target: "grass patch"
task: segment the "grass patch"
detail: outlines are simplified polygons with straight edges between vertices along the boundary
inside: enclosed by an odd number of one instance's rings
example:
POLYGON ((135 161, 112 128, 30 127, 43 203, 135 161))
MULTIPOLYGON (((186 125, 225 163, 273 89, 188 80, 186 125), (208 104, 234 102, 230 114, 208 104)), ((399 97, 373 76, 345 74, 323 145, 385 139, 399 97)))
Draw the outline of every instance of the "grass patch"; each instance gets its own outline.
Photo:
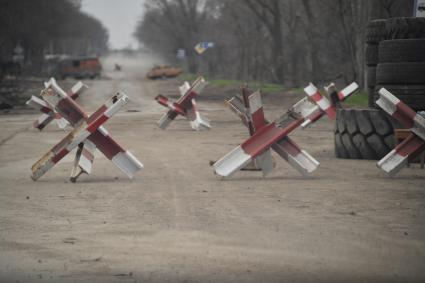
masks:
POLYGON ((238 86, 244 85, 245 83, 246 82, 235 80, 217 79, 207 79, 210 85, 218 87, 238 86))
MULTIPOLYGON (((284 86, 279 84, 267 83, 255 81, 251 81, 248 83, 248 87, 253 90, 259 89, 263 92, 268 93, 272 93, 281 92, 287 90, 284 86)), ((220 87, 233 87, 237 88, 246 84, 245 81, 238 80, 216 79, 211 78, 204 76, 204 78, 208 81, 211 86, 220 87)), ((189 73, 184 73, 178 77, 179 79, 190 82, 194 81, 197 77, 197 75, 189 73)))
POLYGON ((178 76, 178 80, 179 79, 183 81, 193 82, 197 77, 197 75, 190 73, 182 73, 182 74, 178 76))
MULTIPOLYGON (((264 93, 291 92, 299 94, 304 94, 303 87, 293 88, 285 88, 284 85, 254 81, 249 81, 248 86, 251 90, 256 90, 260 89, 264 93)), ((343 104, 347 106, 354 107, 368 107, 368 94, 365 90, 360 90, 348 98, 343 104)), ((246 81, 236 80, 214 79, 204 76, 211 86, 220 87, 231 87, 238 88, 246 84, 246 81)), ((180 80, 191 82, 195 80, 198 76, 194 74, 188 73, 184 73, 178 77, 180 80)))
POLYGON ((278 84, 268 83, 255 82, 252 84, 252 88, 257 89, 261 89, 263 92, 268 93, 273 93, 285 91, 287 89, 282 85, 278 84))
POLYGON ((360 90, 352 95, 343 102, 343 104, 347 106, 362 107, 368 107, 368 94, 366 91, 362 90, 360 90))

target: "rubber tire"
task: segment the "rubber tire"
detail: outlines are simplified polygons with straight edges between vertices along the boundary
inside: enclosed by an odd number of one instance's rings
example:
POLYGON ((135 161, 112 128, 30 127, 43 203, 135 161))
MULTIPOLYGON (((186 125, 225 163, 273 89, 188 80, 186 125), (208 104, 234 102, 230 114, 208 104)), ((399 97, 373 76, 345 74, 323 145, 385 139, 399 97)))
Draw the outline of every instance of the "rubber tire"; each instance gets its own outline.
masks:
POLYGON ((365 53, 365 62, 367 66, 375 66, 378 64, 379 60, 379 45, 375 44, 369 44, 366 46, 365 53))
POLYGON ((383 87, 389 91, 398 98, 414 110, 417 111, 425 111, 425 84, 423 85, 377 85, 375 88, 373 101, 375 102, 379 97, 378 91, 383 87))
POLYGON ((394 130, 391 122, 387 115, 382 110, 368 109, 338 109, 335 130, 335 154, 337 158, 354 159, 360 159, 379 160, 394 148, 394 130))
MULTIPOLYGON (((380 42, 379 46, 379 50, 377 54, 379 57, 379 62, 382 63, 412 62, 425 62, 425 39, 399 39, 395 40, 385 40, 380 42)), ((367 58, 367 51, 366 53, 366 60, 367 58)), ((366 47, 366 51, 368 50, 366 47)))
POLYGON ((367 87, 370 88, 374 88, 376 84, 376 76, 377 68, 375 67, 368 67, 367 70, 367 87))
POLYGON ((377 19, 379 20, 373 20, 368 23, 366 27, 366 34, 365 39, 366 43, 371 44, 377 44, 382 40, 385 38, 386 31, 385 30, 386 24, 386 20, 382 19, 377 19))
POLYGON ((376 98, 375 97, 375 88, 373 87, 369 87, 367 88, 368 100, 368 107, 372 108, 376 108, 375 105, 376 98))
POLYGON ((421 38, 425 38, 425 18, 417 17, 416 18, 412 17, 401 17, 399 18, 393 18, 386 20, 385 28, 385 32, 384 39, 388 40, 391 39, 404 39, 421 38))
POLYGON ((397 63, 379 63, 377 67, 376 78, 376 84, 416 84, 425 85, 425 62, 401 62, 397 63))

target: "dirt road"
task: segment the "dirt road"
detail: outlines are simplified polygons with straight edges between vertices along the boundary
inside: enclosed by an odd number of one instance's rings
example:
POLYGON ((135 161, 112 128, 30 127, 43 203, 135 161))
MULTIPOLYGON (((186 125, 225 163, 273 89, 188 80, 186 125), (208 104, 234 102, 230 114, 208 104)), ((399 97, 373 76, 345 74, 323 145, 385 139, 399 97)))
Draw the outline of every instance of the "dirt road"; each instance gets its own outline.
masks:
MULTIPOLYGON (((53 124, 41 133, 30 126, 38 113, 0 115, 0 282, 425 282, 425 171, 415 167, 404 170, 395 178, 389 178, 375 166, 375 161, 343 160, 333 158, 333 124, 325 119, 304 131, 298 130, 291 136, 322 164, 311 179, 305 179, 275 155, 277 165, 273 174, 264 179, 259 172, 239 172, 229 179, 223 180, 213 174, 208 161, 218 159, 247 137, 247 132, 233 114, 223 107, 220 97, 225 97, 217 90, 207 88, 205 97, 198 100, 199 107, 212 122, 212 131, 193 132, 186 121, 178 119, 164 132, 155 125, 164 110, 152 100, 157 93, 176 94, 177 81, 147 81, 140 78, 149 65, 143 57, 141 61, 121 59, 124 70, 120 73, 111 72, 114 59, 109 58, 104 64, 110 80, 86 81, 90 88, 80 101, 87 110, 93 111, 116 90, 125 91, 131 98, 127 112, 122 111, 107 123, 106 127, 119 142, 138 156, 146 167, 130 181, 102 155, 97 153, 92 174, 80 178, 76 185, 68 181, 73 159, 70 155, 36 183, 30 179, 30 165, 66 134, 53 124)), ((296 94, 288 94, 281 98, 271 95, 265 97, 264 102, 267 116, 272 120, 298 98, 296 94)), ((60 82, 71 86, 72 81, 60 82)))

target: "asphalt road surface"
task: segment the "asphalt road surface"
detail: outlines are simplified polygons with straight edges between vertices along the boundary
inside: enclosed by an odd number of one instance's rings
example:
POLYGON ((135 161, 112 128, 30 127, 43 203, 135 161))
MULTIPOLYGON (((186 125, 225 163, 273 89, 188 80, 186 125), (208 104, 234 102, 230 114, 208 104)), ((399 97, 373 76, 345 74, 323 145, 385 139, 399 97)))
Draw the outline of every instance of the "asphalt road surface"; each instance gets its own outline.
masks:
MULTIPOLYGON (((113 58, 104 59, 106 79, 85 82, 91 87, 78 101, 88 112, 92 112, 117 90, 127 93, 132 98, 126 109, 112 118, 105 126, 121 145, 131 150, 146 166, 131 181, 101 154, 97 152, 92 174, 81 176, 76 185, 68 181, 73 159, 72 153, 37 182, 30 180, 30 166, 66 133, 52 124, 42 132, 32 128, 32 122, 39 114, 35 112, 0 115, 0 282, 425 282, 425 170, 420 170, 417 165, 403 171, 394 178, 389 178, 377 168, 374 161, 336 159, 333 155, 333 124, 325 118, 306 130, 298 130, 291 136, 322 164, 310 179, 303 178, 275 154, 276 167, 271 176, 263 179, 260 172, 239 172, 225 180, 213 174, 209 161, 218 159, 247 137, 247 131, 230 111, 225 108, 220 97, 226 96, 218 90, 207 87, 197 102, 200 109, 212 122, 211 131, 193 132, 186 120, 178 118, 165 132, 157 128, 156 123, 165 109, 152 99, 159 93, 177 96, 178 80, 148 81, 142 77, 154 60, 150 58, 113 58), (123 65, 123 72, 111 71, 116 60, 123 65)), ((266 96, 264 100, 266 115, 271 119, 278 116, 301 96, 289 93, 281 96, 266 96)), ((70 86, 74 81, 61 81, 62 85, 70 86)))

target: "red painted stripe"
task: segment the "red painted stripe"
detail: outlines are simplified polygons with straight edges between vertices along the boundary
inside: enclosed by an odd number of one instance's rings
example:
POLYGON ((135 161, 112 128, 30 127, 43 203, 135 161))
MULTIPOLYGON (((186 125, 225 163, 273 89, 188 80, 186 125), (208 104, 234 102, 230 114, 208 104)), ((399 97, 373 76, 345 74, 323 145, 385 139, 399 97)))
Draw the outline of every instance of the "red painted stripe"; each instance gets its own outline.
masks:
POLYGON ((169 110, 167 113, 168 118, 171 120, 173 120, 177 117, 178 113, 172 110, 169 110))
POLYGON ((329 117, 333 120, 336 120, 337 113, 336 112, 336 108, 334 106, 330 106, 329 108, 325 110, 325 111, 329 117))
POLYGON ((125 150, 113 139, 109 136, 105 136, 97 130, 92 134, 90 135, 88 139, 94 143, 99 151, 100 151, 110 160, 116 155, 120 152, 125 152, 125 150))
POLYGON ((51 108, 44 106, 39 110, 42 112, 46 114, 50 114, 53 110, 51 108))
POLYGON ((69 97, 68 97, 59 101, 59 102, 56 108, 59 113, 69 122, 73 125, 77 124, 79 122, 83 119, 87 119, 87 115, 79 105, 69 97))
POLYGON ((286 136, 278 142, 273 145, 272 144, 272 149, 283 158, 286 160, 288 160, 289 155, 296 157, 301 151, 301 150, 295 142, 291 140, 289 136, 286 136))
POLYGON ((286 150, 287 153, 294 157, 296 157, 301 151, 300 147, 291 139, 287 136, 285 137, 277 143, 276 144, 286 150))
POLYGON ((52 121, 54 117, 53 116, 53 115, 46 117, 41 123, 38 120, 38 119, 33 123, 34 127, 40 129, 38 130, 42 130, 46 125, 52 121))
POLYGON ((51 151, 56 155, 59 152, 69 144, 73 139, 73 131, 66 136, 58 143, 53 147, 51 151))
POLYGON ((283 150, 282 146, 281 146, 277 143, 276 143, 271 146, 271 147, 279 156, 288 161, 289 157, 289 154, 285 151, 283 150))
POLYGON ((186 109, 187 108, 192 107, 192 99, 196 97, 197 95, 198 94, 192 91, 189 91, 187 94, 180 99, 178 100, 176 104, 178 104, 182 109, 186 109))
MULTIPOLYGON (((178 113, 179 115, 186 116, 186 112, 188 108, 192 108, 192 104, 188 104, 188 107, 183 107, 178 103, 175 102, 171 104, 174 109, 174 111, 178 113)), ((169 107, 168 102, 169 104, 169 99, 166 97, 162 95, 157 95, 155 98, 156 101, 160 104, 168 108, 169 107)))
POLYGON ((177 112, 179 115, 186 116, 186 113, 187 109, 192 108, 192 105, 190 105, 187 107, 183 107, 177 103, 173 103, 173 107, 176 113, 177 112))
POLYGON ((74 93, 71 92, 71 90, 67 92, 67 95, 71 97, 71 99, 75 100, 79 97, 79 93, 78 92, 74 93))
POLYGON ((324 115, 325 115, 325 112, 321 109, 319 109, 319 110, 315 112, 306 118, 307 121, 307 119, 311 120, 311 123, 313 123, 318 120, 324 115))
POLYGON ((272 123, 262 128, 258 131, 250 138, 241 144, 242 149, 248 154, 254 158, 256 157, 272 145, 286 136, 301 124, 305 119, 298 119, 293 121, 284 128, 275 127, 277 126, 273 123, 272 123))
POLYGON ((414 157, 415 153, 419 153, 423 151, 419 149, 424 148, 425 148, 425 141, 424 141, 419 137, 412 133, 401 143, 395 147, 396 153, 404 157, 406 156, 410 156, 414 157))
POLYGON ((425 151, 425 142, 423 142, 422 145, 417 148, 418 149, 414 151, 410 156, 410 157, 414 159, 418 156, 423 152, 425 151))
POLYGON ((317 102, 321 100, 322 98, 323 100, 322 94, 321 96, 320 92, 316 92, 314 95, 310 96, 313 100, 317 102))
POLYGON ((51 158, 52 162, 55 164, 60 161, 63 157, 69 153, 69 151, 65 148, 64 148, 56 154, 51 158))
POLYGON ((396 111, 394 112, 392 116, 397 120, 401 122, 404 126, 408 128, 412 128, 414 124, 414 119, 417 113, 408 106, 402 102, 400 101, 396 106, 396 111))
POLYGON ((89 124, 91 123, 103 114, 108 108, 107 106, 103 104, 102 106, 91 115, 90 116, 87 120, 88 125, 89 124))
POLYGON ((401 102, 397 105, 397 109, 400 109, 402 111, 413 121, 417 114, 417 113, 404 103, 402 102, 401 102))
POLYGON ((155 98, 156 101, 160 104, 164 106, 168 107, 168 100, 170 100, 166 97, 162 95, 157 95, 155 98))
POLYGON ((82 151, 82 155, 86 157, 90 162, 93 162, 94 158, 94 157, 93 153, 86 149, 86 147, 84 147, 82 151))
POLYGON ((108 117, 104 115, 101 116, 90 124, 87 128, 87 131, 91 133, 95 132, 99 127, 109 119, 109 117, 108 117))
POLYGON ((266 123, 264 115, 263 109, 261 106, 256 112, 252 113, 252 120, 255 131, 255 132, 259 130, 266 125, 266 123))
POLYGON ((52 122, 52 117, 51 119, 50 115, 48 119, 46 119, 40 123, 38 123, 40 124, 38 125, 42 127, 38 129, 40 129, 44 128, 51 120, 52 122))
POLYGON ((41 130, 47 125, 40 124, 37 119, 35 122, 34 120, 33 127, 38 129, 41 130))

